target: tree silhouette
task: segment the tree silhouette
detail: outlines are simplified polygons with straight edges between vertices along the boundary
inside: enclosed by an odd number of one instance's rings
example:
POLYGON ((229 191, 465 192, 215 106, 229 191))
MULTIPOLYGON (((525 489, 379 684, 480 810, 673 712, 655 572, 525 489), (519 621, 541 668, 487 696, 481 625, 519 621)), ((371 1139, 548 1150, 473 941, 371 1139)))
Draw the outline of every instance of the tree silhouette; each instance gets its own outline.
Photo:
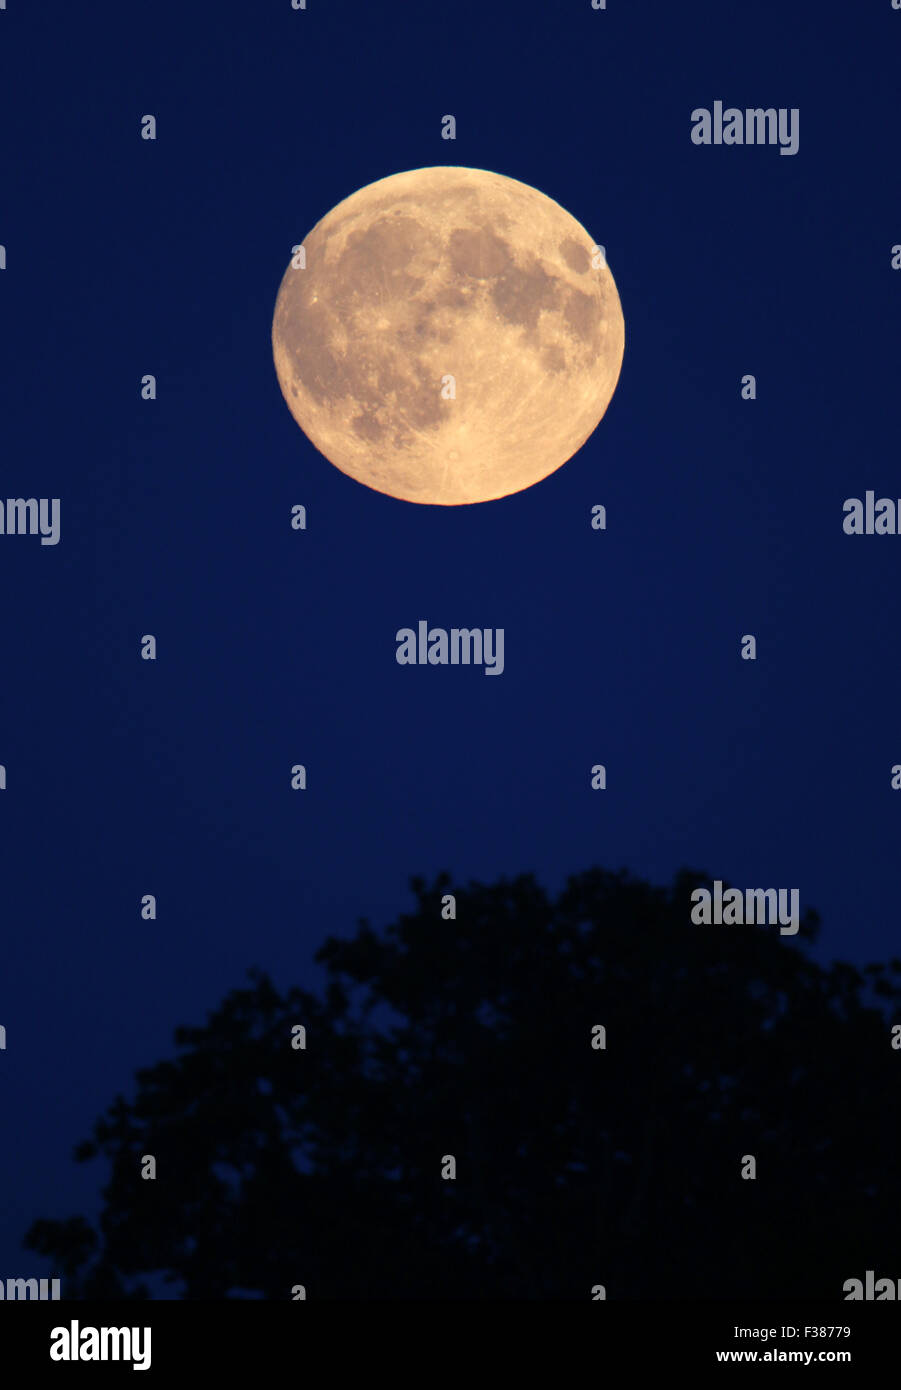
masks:
POLYGON ((457 890, 457 920, 443 921, 440 905, 451 879, 411 880, 418 907, 380 933, 362 920, 353 939, 328 939, 316 955, 328 975, 323 991, 279 990, 259 971, 226 998, 204 1026, 176 1030, 177 1057, 138 1072, 135 1100, 118 1097, 75 1153, 83 1161, 102 1153, 112 1164, 98 1231, 82 1219, 34 1222, 25 1245, 53 1256, 68 1297, 147 1297, 147 1277, 162 1274, 179 1298, 290 1297, 299 1283, 311 1298, 590 1299, 593 1284, 604 1284, 608 1297, 842 1297, 842 1282, 869 1269, 900 1275, 901 1221, 894 1198, 899 1054, 892 1046, 901 964, 822 967, 808 953, 819 919, 809 912, 795 937, 771 927, 696 926, 690 922, 690 892, 710 880, 686 870, 666 889, 598 868, 572 878, 554 902, 530 875, 457 890), (145 1153, 158 1159, 157 1181, 139 1176, 145 1153), (756 1157, 757 1179, 741 1178, 743 1155, 756 1157), (446 1155, 456 1158, 456 1179, 441 1177, 446 1155), (306 1029, 306 1049, 291 1046, 296 1024, 306 1029), (606 1029, 606 1048, 591 1045, 596 1024, 606 1029))

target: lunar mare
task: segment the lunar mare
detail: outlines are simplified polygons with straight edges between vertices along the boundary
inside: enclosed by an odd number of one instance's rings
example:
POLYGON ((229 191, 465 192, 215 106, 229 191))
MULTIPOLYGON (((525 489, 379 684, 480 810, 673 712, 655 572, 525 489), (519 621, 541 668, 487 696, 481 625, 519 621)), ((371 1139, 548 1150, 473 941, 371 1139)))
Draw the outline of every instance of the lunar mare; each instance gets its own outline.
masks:
POLYGON ((273 355, 280 387, 293 417, 320 452, 342 471, 375 490, 416 503, 456 505, 497 499, 528 487, 554 472, 576 452, 597 426, 616 388, 624 351, 624 320, 613 276, 586 230, 558 204, 532 187, 493 172, 438 166, 400 173, 366 186, 337 205, 314 227, 303 243, 305 266, 286 270, 276 300, 272 329, 273 355))

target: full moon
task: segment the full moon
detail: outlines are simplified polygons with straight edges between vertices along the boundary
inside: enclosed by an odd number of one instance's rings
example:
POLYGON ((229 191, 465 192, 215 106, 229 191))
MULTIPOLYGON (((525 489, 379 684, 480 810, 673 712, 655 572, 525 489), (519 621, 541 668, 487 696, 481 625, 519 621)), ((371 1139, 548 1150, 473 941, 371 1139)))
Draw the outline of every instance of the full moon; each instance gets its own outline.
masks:
POLYGON ((494 172, 458 167, 433 167, 398 173, 366 186, 339 203, 314 226, 284 274, 277 297, 272 328, 273 357, 281 390, 296 422, 320 452, 344 473, 384 494, 422 504, 460 505, 497 499, 530 487, 562 466, 595 430, 615 391, 624 354, 624 323, 619 296, 603 252, 579 222, 548 196, 525 184, 494 172))

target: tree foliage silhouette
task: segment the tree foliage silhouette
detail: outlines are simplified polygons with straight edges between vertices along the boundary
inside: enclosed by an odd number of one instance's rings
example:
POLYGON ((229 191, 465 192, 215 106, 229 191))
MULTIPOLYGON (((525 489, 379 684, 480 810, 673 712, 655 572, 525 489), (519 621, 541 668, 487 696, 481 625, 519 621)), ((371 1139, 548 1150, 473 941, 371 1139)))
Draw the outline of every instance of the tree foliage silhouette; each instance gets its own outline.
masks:
POLYGON ((819 919, 808 912, 797 937, 780 937, 777 928, 691 925, 690 892, 710 880, 686 870, 666 889, 595 868, 571 879, 555 901, 529 876, 457 890, 457 920, 443 921, 439 902, 452 881, 412 879, 417 908, 380 933, 364 920, 350 940, 328 939, 317 954, 328 982, 319 993, 297 988, 281 993, 256 971, 201 1026, 176 1030, 177 1057, 138 1072, 135 1099, 117 1097, 75 1157, 106 1156, 112 1167, 97 1231, 82 1218, 33 1223, 25 1244, 54 1258, 67 1297, 148 1297, 148 1276, 162 1274, 178 1298, 289 1297, 303 1283, 310 1298, 588 1298, 597 1282, 613 1297, 842 1296, 842 1283, 869 1268, 897 1275, 901 1225, 894 1193, 899 1054, 892 1046, 891 1018, 899 1009, 901 964, 821 967, 808 953, 819 919), (157 1181, 139 1176, 144 1153, 158 1158, 157 1181), (757 1157, 757 1180, 739 1176, 746 1153, 757 1157), (457 1159, 456 1180, 441 1178, 443 1155, 457 1159), (295 1024, 306 1027, 306 1050, 291 1048, 295 1024), (592 1028, 606 1028, 606 1049, 592 1048, 592 1028))

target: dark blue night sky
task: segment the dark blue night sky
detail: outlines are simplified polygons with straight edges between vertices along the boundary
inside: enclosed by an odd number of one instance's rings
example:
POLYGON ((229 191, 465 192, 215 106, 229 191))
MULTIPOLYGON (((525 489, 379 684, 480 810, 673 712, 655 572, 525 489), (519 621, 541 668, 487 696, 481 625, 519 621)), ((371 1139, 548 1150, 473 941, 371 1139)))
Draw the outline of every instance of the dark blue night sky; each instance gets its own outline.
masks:
POLYGON ((842 528, 844 498, 901 494, 897 456, 900 279, 890 249, 900 241, 898 69, 901 17, 888 3, 663 4, 458 2, 450 6, 261 3, 9 4, 0 22, 0 415, 1 495, 61 498, 61 543, 0 537, 0 760, 8 772, 0 807, 2 1180, 0 1276, 47 1272, 19 1243, 34 1217, 97 1211, 101 1165, 75 1165, 70 1151, 137 1068, 170 1053, 176 1024, 200 1021, 255 963, 281 984, 318 982, 312 956, 326 935, 389 921, 410 905, 408 877, 448 868, 457 884, 531 871, 551 889, 593 863, 666 882, 685 864, 740 885, 794 887, 824 918, 817 954, 863 962, 899 954, 899 796, 889 783, 900 754, 898 634, 900 537, 847 537, 842 528), (441 163, 497 170, 553 196, 605 246, 626 316, 626 350, 619 386, 600 428, 564 468, 520 495, 473 507, 422 507, 377 494, 332 468, 296 427, 280 394, 269 346, 272 308, 292 247, 343 197, 386 174, 441 163), (397 665, 394 632, 417 623, 505 628, 505 673, 397 665), (799 108, 800 152, 692 145, 690 113, 714 104, 799 108), (158 661, 140 660, 142 634, 157 635, 158 661), (757 635, 758 661, 740 660, 742 634, 757 635), (608 791, 590 790, 590 767, 606 764, 608 791), (157 142, 140 140, 142 114, 157 115, 157 142), (158 376, 158 401, 139 399, 145 372, 158 376), (305 763, 308 791, 291 791, 290 768, 305 763), (158 895, 157 921, 139 919, 145 893, 158 895), (758 400, 740 399, 743 374, 757 375, 758 400), (306 505, 308 530, 291 530, 291 506, 306 505), (440 139, 443 114, 456 115, 456 142, 440 139), (589 525, 595 503, 607 506, 606 533, 589 525))

